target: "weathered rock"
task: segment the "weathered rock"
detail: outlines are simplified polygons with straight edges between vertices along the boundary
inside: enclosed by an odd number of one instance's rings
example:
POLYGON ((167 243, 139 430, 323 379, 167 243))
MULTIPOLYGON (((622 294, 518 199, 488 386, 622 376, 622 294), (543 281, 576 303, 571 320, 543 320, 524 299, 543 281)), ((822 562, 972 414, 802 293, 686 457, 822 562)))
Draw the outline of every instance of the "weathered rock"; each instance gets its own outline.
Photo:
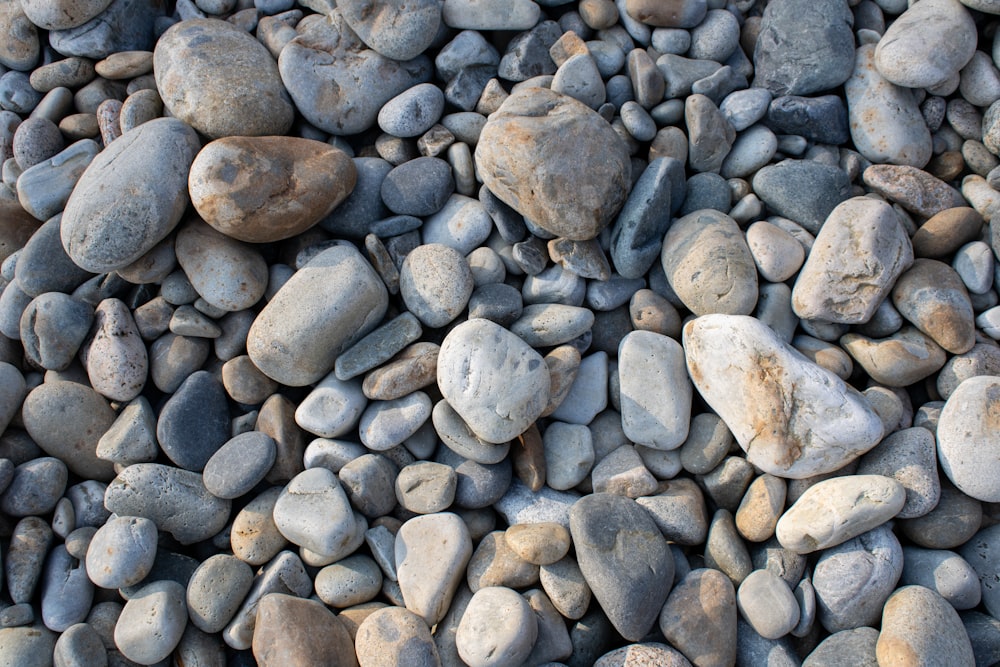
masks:
POLYGON ((978 376, 970 378, 959 384, 942 409, 937 429, 938 455, 942 472, 965 494, 985 502, 1000 502, 1000 491, 996 486, 998 453, 1000 449, 1000 440, 993 422, 994 416, 1000 408, 1000 378, 991 376, 978 376))
POLYGON ((881 631, 876 647, 876 654, 880 665, 905 664, 929 665, 942 664, 970 665, 975 664, 973 652, 968 636, 957 612, 938 594, 921 586, 906 586, 896 591, 886 603, 882 615, 881 631))

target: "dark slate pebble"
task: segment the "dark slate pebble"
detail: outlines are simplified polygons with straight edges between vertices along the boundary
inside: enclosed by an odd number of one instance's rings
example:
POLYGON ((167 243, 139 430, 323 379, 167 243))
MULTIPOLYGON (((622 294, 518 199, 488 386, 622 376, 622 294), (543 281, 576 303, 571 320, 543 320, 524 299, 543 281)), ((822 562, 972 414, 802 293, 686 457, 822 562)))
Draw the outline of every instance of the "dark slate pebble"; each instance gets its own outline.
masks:
POLYGON ((390 359, 408 345, 418 340, 423 331, 418 318, 409 312, 405 312, 367 335, 342 353, 336 360, 334 368, 335 374, 338 379, 345 381, 378 367, 390 359))
POLYGON ((178 467, 197 472, 202 471, 212 455, 224 445, 229 438, 230 428, 227 397, 222 385, 213 374, 207 371, 197 371, 189 376, 162 408, 157 424, 157 437, 164 452, 178 467))
POLYGON ((13 531, 8 548, 4 556, 4 566, 6 573, 6 594, 16 604, 31 601, 40 578, 45 557, 53 540, 53 532, 45 520, 37 517, 26 517, 17 523, 13 531))
POLYGON ((519 34, 511 40, 506 51, 499 64, 498 70, 499 76, 506 80, 518 82, 537 76, 555 73, 556 67, 548 51, 562 35, 562 30, 555 21, 544 21, 539 23, 530 30, 519 34))
POLYGON ((33 515, 43 515, 51 512, 65 491, 68 478, 68 471, 66 465, 55 457, 42 457, 22 464, 15 469, 13 478, 8 488, 0 498, 0 509, 9 516, 18 517, 33 515))
POLYGON ((779 134, 799 135, 810 141, 817 143, 838 145, 846 143, 850 138, 847 109, 841 97, 834 95, 828 95, 813 97, 787 95, 772 99, 767 112, 766 121, 769 127, 779 134))
POLYGON ((659 256, 663 239, 670 222, 669 212, 679 208, 685 192, 684 166, 679 160, 672 158, 660 158, 652 161, 638 179, 615 223, 612 231, 610 252, 612 261, 621 276, 628 278, 638 278, 644 275, 659 256))
POLYGON ((454 191, 454 182, 450 164, 440 158, 422 157, 404 163, 394 168, 385 176, 380 189, 382 199, 387 207, 396 214, 420 216, 428 216, 440 210, 454 191))
POLYGON ((504 327, 508 327, 521 316, 523 307, 522 297, 520 291, 509 285, 502 283, 493 283, 480 286, 473 291, 469 301, 469 319, 478 318, 488 319, 504 327))
POLYGON ((815 235, 832 210, 851 195, 851 186, 849 177, 842 169, 813 160, 801 160, 788 159, 761 168, 752 179, 753 191, 775 212, 796 222, 815 235))
POLYGON ((619 633, 629 641, 639 641, 652 629, 667 597, 673 580, 674 568, 673 558, 666 540, 648 513, 632 499, 612 494, 598 493, 582 497, 570 510, 570 529, 580 568, 597 601, 619 633))
POLYGON ((18 256, 15 271, 15 277, 21 289, 32 297, 48 292, 71 292, 93 275, 79 267, 71 260, 63 247, 60 235, 61 223, 61 215, 57 215, 44 223, 29 240, 18 256))
POLYGON ((511 244, 519 242, 526 236, 527 230, 523 217, 507 204, 501 200, 484 185, 479 190, 478 197, 480 202, 493 220, 496 227, 503 240, 511 244))
POLYGON ((276 445, 273 439, 260 431, 250 431, 236 436, 227 442, 213 454, 205 465, 203 472, 203 481, 207 490, 218 498, 233 499, 248 493, 263 479, 272 466, 276 458, 276 445))
POLYGON ((455 497, 455 506, 465 509, 477 509, 487 507, 497 502, 507 491, 512 479, 512 469, 509 457, 495 464, 481 464, 465 458, 444 446, 438 446, 434 461, 452 467, 457 475, 457 481, 455 497))
POLYGON ((41 584, 41 613, 43 622, 49 629, 61 632, 76 624, 84 621, 90 611, 94 595, 95 587, 88 577, 84 563, 73 557, 63 545, 58 545, 47 558, 41 584))
POLYGON ((725 179, 717 173, 709 172, 703 172, 692 175, 686 182, 686 194, 682 205, 677 215, 682 216, 705 209, 713 209, 729 214, 731 198, 731 192, 725 179))
POLYGON ((965 611, 959 614, 971 642, 977 666, 995 665, 1000 661, 1000 621, 986 614, 976 611, 965 611))
POLYGON ((353 159, 357 174, 356 184, 350 195, 333 211, 320 222, 319 226, 335 235, 358 239, 364 238, 370 231, 382 236, 393 236, 397 234, 380 234, 371 227, 378 221, 385 219, 390 213, 383 201, 380 192, 387 174, 393 170, 393 166, 384 159, 377 157, 362 157, 353 159))
POLYGON ((31 301, 25 309, 20 322, 20 338, 24 346, 25 354, 31 361, 48 370, 64 370, 70 365, 89 331, 94 318, 94 308, 85 303, 61 292, 49 292, 40 295, 31 301))
POLYGON ((151 51, 155 41, 154 28, 155 20, 163 14, 161 6, 153 0, 113 0, 104 11, 82 25, 63 30, 49 31, 49 40, 53 49, 66 56, 79 56, 100 60, 115 52, 126 51, 151 51))

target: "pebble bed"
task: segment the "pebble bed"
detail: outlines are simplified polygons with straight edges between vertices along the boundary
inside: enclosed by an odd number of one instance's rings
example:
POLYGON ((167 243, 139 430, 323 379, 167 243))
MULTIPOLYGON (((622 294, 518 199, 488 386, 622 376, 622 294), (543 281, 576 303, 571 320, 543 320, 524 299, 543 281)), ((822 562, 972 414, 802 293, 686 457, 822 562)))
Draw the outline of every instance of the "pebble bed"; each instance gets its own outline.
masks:
POLYGON ((145 0, 0 0, 0 667, 195 666, 671 667, 1000 664, 1000 42, 998 0, 571 0, 145 0))

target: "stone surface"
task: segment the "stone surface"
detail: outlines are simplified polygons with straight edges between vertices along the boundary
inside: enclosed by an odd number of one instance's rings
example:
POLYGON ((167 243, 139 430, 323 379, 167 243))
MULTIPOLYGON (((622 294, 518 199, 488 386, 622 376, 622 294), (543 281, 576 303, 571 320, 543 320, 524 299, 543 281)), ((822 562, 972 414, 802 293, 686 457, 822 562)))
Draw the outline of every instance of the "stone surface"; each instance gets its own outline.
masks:
POLYGON ((527 88, 510 96, 498 111, 490 117, 480 136, 475 153, 476 163, 485 180, 485 184, 497 197, 552 234, 576 240, 592 239, 610 223, 626 200, 631 169, 624 145, 608 124, 589 108, 573 99, 544 89, 527 88), (572 198, 564 197, 567 192, 575 193, 572 198))
POLYGON ((994 482, 996 473, 992 466, 996 458, 992 453, 997 446, 993 436, 995 430, 989 424, 996 400, 1000 400, 1000 384, 995 377, 977 376, 961 382, 949 398, 942 411, 937 430, 939 458, 942 472, 962 491, 973 498, 988 502, 997 502, 1000 498, 994 482))
POLYGON ((876 655, 880 664, 898 664, 904 662, 923 665, 940 664, 945 661, 957 664, 975 664, 972 648, 957 612, 939 595, 921 586, 906 586, 901 588, 888 599, 882 614, 882 628, 876 647, 876 655))

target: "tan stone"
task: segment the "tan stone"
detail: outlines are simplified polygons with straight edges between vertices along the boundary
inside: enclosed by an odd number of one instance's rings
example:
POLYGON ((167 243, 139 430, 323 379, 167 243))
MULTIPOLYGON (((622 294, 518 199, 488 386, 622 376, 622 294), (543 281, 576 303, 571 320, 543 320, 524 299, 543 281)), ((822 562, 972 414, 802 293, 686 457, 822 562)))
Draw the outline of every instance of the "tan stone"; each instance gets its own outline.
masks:
POLYGON ((354 667, 358 665, 351 637, 341 621, 320 602, 277 593, 273 593, 263 597, 258 604, 252 647, 253 655, 260 667, 310 667, 314 665, 323 665, 327 667, 354 667))
POLYGON ((566 528, 559 524, 550 522, 532 524, 517 524, 508 528, 505 532, 505 537, 507 544, 521 559, 537 565, 548 565, 556 562, 567 554, 571 544, 570 536, 566 528))

